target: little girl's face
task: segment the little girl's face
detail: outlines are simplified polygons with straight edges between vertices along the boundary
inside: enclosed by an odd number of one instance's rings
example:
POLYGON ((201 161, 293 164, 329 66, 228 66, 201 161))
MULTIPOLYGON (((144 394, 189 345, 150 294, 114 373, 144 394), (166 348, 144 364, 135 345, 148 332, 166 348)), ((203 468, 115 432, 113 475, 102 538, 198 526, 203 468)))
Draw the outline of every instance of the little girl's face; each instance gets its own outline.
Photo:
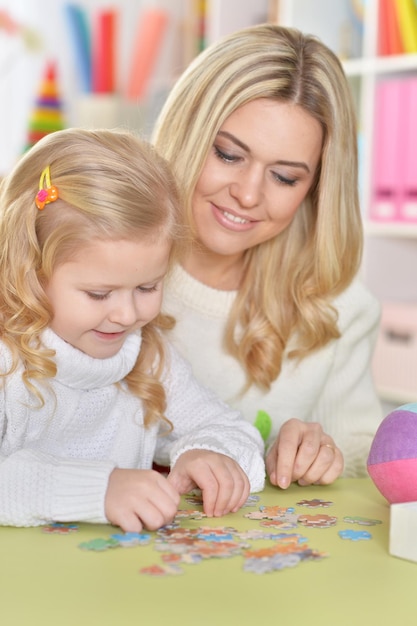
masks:
POLYGON ((128 240, 93 240, 88 246, 79 251, 73 259, 58 266, 54 271, 45 289, 53 310, 53 319, 50 326, 54 332, 67 342, 83 352, 95 358, 109 358, 118 352, 129 334, 151 321, 160 311, 162 296, 162 281, 168 267, 171 244, 165 240, 154 241, 128 240))

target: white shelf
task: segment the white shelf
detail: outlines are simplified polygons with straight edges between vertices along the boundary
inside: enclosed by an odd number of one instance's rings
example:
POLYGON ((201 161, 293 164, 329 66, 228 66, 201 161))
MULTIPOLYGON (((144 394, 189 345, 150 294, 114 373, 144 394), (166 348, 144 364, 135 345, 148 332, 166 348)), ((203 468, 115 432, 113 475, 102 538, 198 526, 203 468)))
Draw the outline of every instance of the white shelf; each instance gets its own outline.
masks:
POLYGON ((384 387, 377 387, 378 393, 382 401, 400 406, 400 405, 410 403, 417 403, 417 387, 415 394, 402 390, 384 387))
POLYGON ((417 65, 417 54, 407 54, 405 55, 397 55, 381 57, 375 57, 350 59, 343 62, 344 69, 347 76, 360 76, 372 75, 370 76, 410 71, 416 71, 417 65))
POLYGON ((372 237, 389 237, 417 239, 417 223, 381 223, 369 221, 365 221, 364 227, 365 235, 372 237))

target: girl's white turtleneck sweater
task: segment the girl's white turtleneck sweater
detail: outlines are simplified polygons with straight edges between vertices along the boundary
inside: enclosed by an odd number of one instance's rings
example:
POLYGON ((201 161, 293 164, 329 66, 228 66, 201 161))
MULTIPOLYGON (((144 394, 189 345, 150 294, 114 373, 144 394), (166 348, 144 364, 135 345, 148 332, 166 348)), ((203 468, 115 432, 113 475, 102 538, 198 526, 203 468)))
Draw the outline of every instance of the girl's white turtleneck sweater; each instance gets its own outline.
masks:
MULTIPOLYGON (((233 457, 248 475, 252 491, 262 490, 264 482, 263 443, 256 429, 245 422, 240 413, 231 409, 193 378, 190 367, 172 346, 168 351, 168 360, 163 379, 167 395, 167 418, 173 423, 173 431, 168 435, 158 433, 159 424, 144 428, 142 402, 127 391, 125 383, 118 385, 132 368, 139 354, 141 338, 139 333, 130 335, 119 353, 109 359, 95 359, 74 348, 48 329, 42 336, 43 345, 56 351, 57 375, 49 381, 50 387, 39 386, 45 401, 44 407, 39 406, 22 381, 22 367, 4 378, 0 391, 0 525, 31 526, 43 524, 49 521, 79 521, 106 523, 104 504, 109 475, 115 467, 149 469, 153 462, 173 466, 180 455, 190 449, 208 449, 233 457)), ((9 369, 11 362, 9 350, 0 342, 0 362, 3 373, 9 369)))

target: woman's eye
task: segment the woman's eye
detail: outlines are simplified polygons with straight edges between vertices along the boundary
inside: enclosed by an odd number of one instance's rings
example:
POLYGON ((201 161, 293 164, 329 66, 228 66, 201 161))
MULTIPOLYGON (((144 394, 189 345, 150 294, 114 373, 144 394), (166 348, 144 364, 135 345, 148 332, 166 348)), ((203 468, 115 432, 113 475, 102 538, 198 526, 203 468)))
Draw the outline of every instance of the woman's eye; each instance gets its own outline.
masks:
POLYGON ((93 292, 87 291, 89 292, 86 292, 88 296, 89 297, 94 300, 104 300, 109 296, 109 292, 103 293, 93 292))
POLYGON ((222 160, 229 163, 232 162, 236 161, 238 157, 237 157, 219 149, 217 146, 214 146, 214 150, 217 157, 222 160))
POLYGON ((286 185, 290 186, 294 186, 297 182, 297 179, 292 179, 285 177, 282 175, 277 173, 273 173, 274 178, 280 183, 286 185))

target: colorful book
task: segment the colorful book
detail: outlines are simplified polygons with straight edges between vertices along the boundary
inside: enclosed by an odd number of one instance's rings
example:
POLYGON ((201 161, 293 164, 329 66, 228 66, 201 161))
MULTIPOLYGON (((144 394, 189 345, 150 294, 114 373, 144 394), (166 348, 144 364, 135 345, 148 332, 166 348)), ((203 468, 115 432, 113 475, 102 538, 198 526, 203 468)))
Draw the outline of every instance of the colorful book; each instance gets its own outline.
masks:
POLYGON ((393 0, 399 26, 404 52, 409 53, 417 53, 417 7, 414 0, 393 0))
POLYGON ((379 221, 389 221, 396 220, 398 215, 400 199, 401 159, 402 142, 403 96, 403 81, 399 79, 382 79, 376 84, 375 103, 375 116, 373 153, 372 194, 370 215, 371 219, 379 221))
POLYGON ((417 221, 417 77, 411 77, 404 80, 403 89, 403 101, 402 108, 403 130, 402 147, 401 154, 403 159, 402 172, 403 176, 402 183, 402 196, 400 210, 400 219, 415 222, 417 221))
POLYGON ((103 9, 96 12, 94 25, 92 47, 92 85, 94 93, 115 93, 116 51, 116 11, 112 9, 103 9))
POLYGON ((164 38, 165 33, 168 22, 168 13, 162 9, 152 8, 144 10, 138 21, 137 30, 135 37, 135 42, 128 80, 127 91, 126 95, 127 99, 139 102, 146 97, 149 85, 164 38))
POLYGON ((75 66, 77 77, 83 92, 90 92, 92 88, 91 63, 91 45, 89 27, 84 9, 74 4, 67 4, 64 8, 64 12, 70 35, 75 58, 75 66))
POLYGON ((394 4, 395 0, 379 0, 378 11, 378 54, 383 55, 398 55, 404 53, 404 48, 396 8, 394 4))
POLYGON ((377 54, 380 56, 385 56, 390 54, 390 47, 388 25, 387 3, 391 0, 379 0, 378 9, 378 27, 377 50, 377 54))

